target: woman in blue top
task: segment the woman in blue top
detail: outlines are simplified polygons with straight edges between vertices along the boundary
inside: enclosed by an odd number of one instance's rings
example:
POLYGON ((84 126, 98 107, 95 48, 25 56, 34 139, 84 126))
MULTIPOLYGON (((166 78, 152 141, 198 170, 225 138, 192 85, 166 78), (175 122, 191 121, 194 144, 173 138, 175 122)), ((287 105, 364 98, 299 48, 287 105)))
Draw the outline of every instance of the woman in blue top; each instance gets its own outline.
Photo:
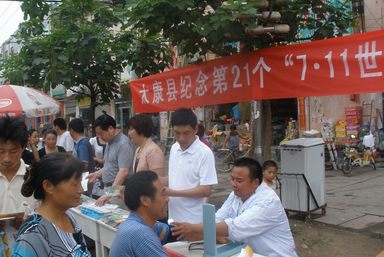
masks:
POLYGON ((33 211, 29 215, 20 228, 16 238, 12 256, 20 256, 24 257, 35 256, 73 256, 86 257, 91 256, 86 246, 81 230, 77 224, 74 217, 68 209, 77 206, 81 204, 80 196, 84 191, 81 184, 81 177, 83 169, 83 165, 80 160, 65 153, 53 153, 44 156, 39 162, 33 164, 24 177, 24 182, 21 192, 26 198, 33 194, 35 198, 42 201, 41 206, 33 211))

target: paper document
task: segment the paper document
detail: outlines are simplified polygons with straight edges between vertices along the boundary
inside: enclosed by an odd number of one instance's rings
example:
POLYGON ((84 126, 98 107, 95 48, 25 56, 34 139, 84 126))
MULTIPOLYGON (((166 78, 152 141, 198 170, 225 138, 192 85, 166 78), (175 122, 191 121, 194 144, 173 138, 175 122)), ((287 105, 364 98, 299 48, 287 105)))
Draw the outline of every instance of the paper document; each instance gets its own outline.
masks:
POLYGON ((13 246, 17 232, 15 228, 10 225, 12 219, 23 218, 24 214, 23 212, 19 212, 21 213, 1 214, 0 216, 0 220, 5 221, 5 226, 1 229, 0 230, 0 256, 5 257, 11 257, 12 253, 13 246))
POLYGON ((81 183, 84 190, 85 191, 89 190, 88 189, 88 179, 85 178, 89 175, 89 172, 83 172, 82 175, 82 179, 81 183))

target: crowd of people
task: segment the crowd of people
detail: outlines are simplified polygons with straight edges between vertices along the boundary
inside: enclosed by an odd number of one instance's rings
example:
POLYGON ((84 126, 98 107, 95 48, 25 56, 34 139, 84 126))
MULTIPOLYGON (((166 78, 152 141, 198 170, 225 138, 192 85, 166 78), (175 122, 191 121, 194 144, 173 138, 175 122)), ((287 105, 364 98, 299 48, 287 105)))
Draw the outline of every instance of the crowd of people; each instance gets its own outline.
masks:
MULTIPOLYGON (((128 218, 119 227, 108 256, 168 256, 161 245, 178 240, 203 240, 203 205, 209 197, 213 186, 218 183, 216 172, 214 155, 201 138, 204 131, 192 109, 182 108, 172 113, 171 124, 176 142, 171 146, 167 171, 164 153, 151 138, 156 131, 153 118, 146 114, 137 114, 128 121, 128 136, 123 134, 117 127, 116 121, 110 116, 105 114, 98 117, 93 125, 96 136, 88 140, 84 133, 84 122, 80 119, 72 119, 67 126, 65 119, 55 119, 52 129, 45 130, 44 146, 40 145, 39 134, 36 130, 28 130, 20 118, 0 117, 0 214, 26 212, 28 216, 12 221, 11 225, 18 230, 12 256, 91 256, 81 231, 81 224, 77 224, 69 209, 81 204, 80 197, 83 193, 96 199, 96 205, 101 206, 107 203, 115 204, 131 212, 128 218), (105 194, 112 186, 125 185, 125 190, 117 197, 111 197, 105 194), (89 190, 84 191, 80 183, 83 172, 88 172, 89 190), (139 147, 134 151, 133 143, 139 147), (174 221, 170 226, 167 220, 174 221)), ((294 243, 285 212, 277 195, 274 180, 277 170, 277 164, 270 160, 262 166, 255 160, 248 158, 237 159, 231 178, 232 192, 216 214, 216 230, 218 242, 224 242, 228 239, 248 244, 254 252, 266 256, 296 256, 294 243)), ((229 145, 241 135, 234 130, 225 141, 229 145)), ((0 230, 5 224, 0 221, 0 230)))

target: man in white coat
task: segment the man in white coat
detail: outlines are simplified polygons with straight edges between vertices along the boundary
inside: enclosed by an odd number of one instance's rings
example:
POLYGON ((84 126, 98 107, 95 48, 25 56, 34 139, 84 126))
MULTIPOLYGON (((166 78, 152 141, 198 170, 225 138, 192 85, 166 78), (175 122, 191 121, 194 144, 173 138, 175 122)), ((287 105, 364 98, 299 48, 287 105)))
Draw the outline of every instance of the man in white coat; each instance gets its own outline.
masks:
MULTIPOLYGON (((226 237, 232 241, 245 243, 249 245, 255 253, 265 256, 273 256, 296 257, 295 246, 287 217, 283 207, 276 193, 262 181, 262 167, 257 161, 249 158, 240 158, 235 161, 234 168, 231 179, 231 184, 233 191, 220 209, 216 212, 216 235, 219 237, 226 237)), ((173 222, 176 226, 171 229, 173 236, 179 236, 178 239, 185 237, 185 240, 190 241, 201 239, 203 232, 203 224, 194 224, 173 222)))

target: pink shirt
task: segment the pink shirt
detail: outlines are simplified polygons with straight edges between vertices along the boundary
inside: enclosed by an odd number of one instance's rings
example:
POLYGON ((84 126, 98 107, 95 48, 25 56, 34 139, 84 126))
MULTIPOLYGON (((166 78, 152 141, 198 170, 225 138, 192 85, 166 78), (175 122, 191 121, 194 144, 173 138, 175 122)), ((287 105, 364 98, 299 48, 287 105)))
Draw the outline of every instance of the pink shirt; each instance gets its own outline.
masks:
POLYGON ((149 138, 146 143, 142 150, 141 147, 137 147, 133 161, 134 161, 133 166, 133 171, 135 171, 136 162, 136 158, 140 158, 137 166, 136 172, 147 170, 152 170, 162 168, 165 172, 165 158, 163 153, 157 144, 153 142, 151 138, 149 138))

